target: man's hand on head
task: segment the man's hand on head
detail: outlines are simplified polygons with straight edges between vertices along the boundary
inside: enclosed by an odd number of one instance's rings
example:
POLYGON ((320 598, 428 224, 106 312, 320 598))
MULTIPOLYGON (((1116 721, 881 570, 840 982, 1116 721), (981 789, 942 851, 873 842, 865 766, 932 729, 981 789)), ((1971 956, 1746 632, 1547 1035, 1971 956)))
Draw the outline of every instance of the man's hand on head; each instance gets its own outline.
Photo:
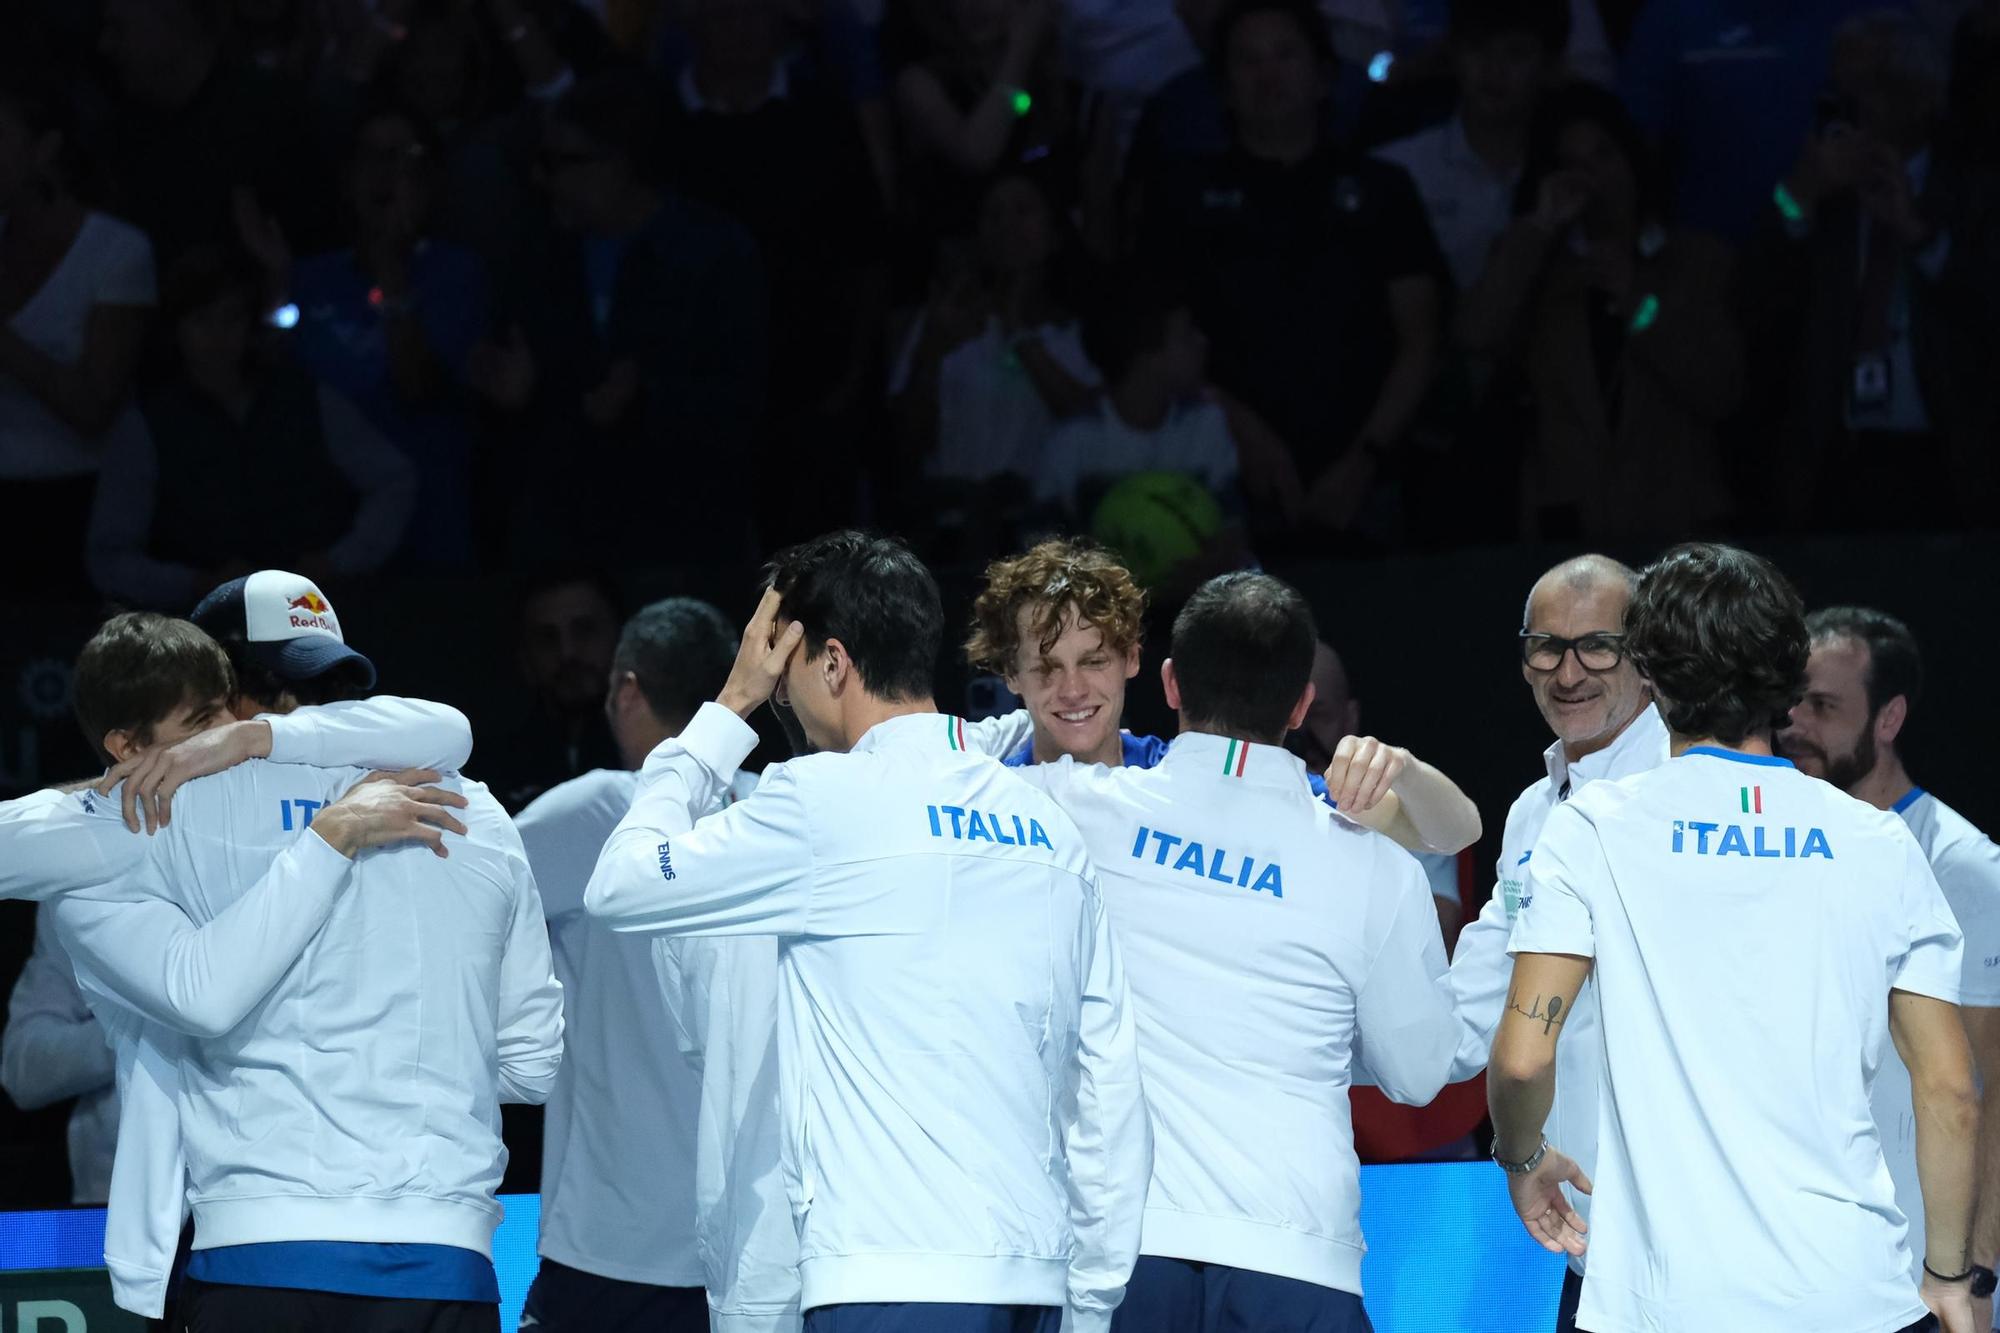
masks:
POLYGON ((104 796, 123 783, 122 802, 124 821, 131 831, 153 833, 170 822, 172 798, 181 785, 196 778, 219 773, 250 759, 268 756, 272 745, 269 723, 253 720, 230 723, 201 732, 174 745, 156 748, 136 755, 113 767, 94 786, 104 796))
POLYGON ((746 720, 772 697, 804 635, 804 625, 795 621, 779 626, 778 617, 781 598, 775 589, 767 589, 744 633, 735 663, 717 701, 746 720))
POLYGON ((434 770, 406 770, 397 773, 374 773, 317 814, 310 828, 338 852, 352 859, 361 850, 409 842, 421 842, 442 858, 448 855, 442 835, 447 831, 463 835, 468 829, 450 812, 469 804, 463 795, 432 786, 442 776, 434 770))
POLYGON ((1328 793, 1342 813, 1352 817, 1366 812, 1380 804, 1412 761, 1408 749, 1391 746, 1373 737, 1346 736, 1337 744, 1332 761, 1323 776, 1328 793))

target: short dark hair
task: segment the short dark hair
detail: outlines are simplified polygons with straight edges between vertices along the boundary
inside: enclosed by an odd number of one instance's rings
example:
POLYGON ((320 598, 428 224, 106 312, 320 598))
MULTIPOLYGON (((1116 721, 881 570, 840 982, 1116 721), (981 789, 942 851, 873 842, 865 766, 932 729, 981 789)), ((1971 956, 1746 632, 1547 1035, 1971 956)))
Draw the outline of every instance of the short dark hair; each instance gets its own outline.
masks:
POLYGON ((1449 19, 1449 38, 1458 47, 1474 46, 1504 35, 1525 33, 1536 38, 1549 55, 1560 56, 1567 51, 1571 30, 1571 18, 1568 0, 1452 0, 1449 19))
POLYGON ((694 598, 674 597, 652 603, 639 610, 626 622, 613 657, 614 673, 632 672, 642 695, 656 717, 667 722, 690 718, 703 703, 716 698, 728 678, 738 647, 738 632, 716 607, 694 598))
POLYGON ((1643 571, 1626 618, 1626 647, 1640 673, 1652 683, 1670 730, 1680 735, 1708 737, 1733 745, 1763 729, 1781 729, 1804 693, 1809 642, 1802 601, 1778 568, 1760 556, 1720 543, 1688 543, 1673 548, 1643 571))
POLYGON ((1901 695, 1913 712, 1923 692, 1924 672, 1920 650, 1913 635, 1904 621, 1876 609, 1854 606, 1837 606, 1814 611, 1805 621, 1812 642, 1833 638, 1849 638, 1863 645, 1868 651, 1865 685, 1871 714, 1876 713, 1889 701, 1901 695))
POLYGON ((1523 172, 1514 197, 1514 213, 1521 217, 1533 212, 1543 180, 1561 168, 1560 143, 1564 130, 1580 121, 1596 125, 1617 145, 1630 164, 1636 188, 1641 223, 1662 221, 1667 214, 1669 199, 1667 175, 1660 158, 1635 119, 1615 94, 1588 82, 1572 80, 1542 98, 1532 116, 1523 172))
POLYGON ((624 614, 624 592, 615 578, 602 566, 582 561, 556 561, 533 569, 516 579, 514 590, 513 622, 518 630, 531 602, 554 591, 575 586, 588 587, 606 603, 614 621, 624 614))
POLYGON ((1281 741, 1290 716, 1309 682, 1319 636, 1310 606, 1296 588, 1270 575, 1247 571, 1224 574, 1208 581, 1195 591, 1174 620, 1171 651, 1183 715, 1190 721, 1226 734, 1281 741))
POLYGON ((298 706, 313 706, 365 698, 373 682, 366 662, 350 658, 311 678, 296 679, 281 674, 259 660, 251 651, 247 636, 239 629, 216 634, 213 640, 226 655, 234 680, 233 698, 242 698, 258 704, 275 705, 288 694, 298 706))
POLYGON ((1230 49, 1237 30, 1249 18, 1265 14, 1272 14, 1291 19, 1297 26, 1321 66, 1330 69, 1339 62, 1327 21, 1312 0, 1228 0, 1215 21, 1210 59, 1213 72, 1219 81, 1225 78, 1230 49))
POLYGON ((1121 380, 1140 357, 1165 346, 1168 322, 1176 312, 1190 308, 1186 293, 1177 283, 1161 274, 1140 270, 1128 270, 1111 273, 1099 281, 1085 308, 1081 332, 1084 351, 1107 385, 1121 380))
POLYGON ((236 682, 230 660, 220 645, 191 622, 150 612, 128 612, 108 619, 85 645, 77 661, 74 685, 74 711, 89 743, 104 759, 103 738, 113 730, 125 730, 142 743, 150 742, 153 728, 187 702, 211 699, 226 701, 236 696, 236 682))
POLYGON ((839 640, 852 660, 865 690, 886 700, 932 699, 935 669, 942 641, 944 619, 938 585, 918 557, 901 540, 842 529, 780 551, 767 568, 765 583, 782 597, 780 616, 804 625, 807 660, 819 657, 830 638, 839 640))

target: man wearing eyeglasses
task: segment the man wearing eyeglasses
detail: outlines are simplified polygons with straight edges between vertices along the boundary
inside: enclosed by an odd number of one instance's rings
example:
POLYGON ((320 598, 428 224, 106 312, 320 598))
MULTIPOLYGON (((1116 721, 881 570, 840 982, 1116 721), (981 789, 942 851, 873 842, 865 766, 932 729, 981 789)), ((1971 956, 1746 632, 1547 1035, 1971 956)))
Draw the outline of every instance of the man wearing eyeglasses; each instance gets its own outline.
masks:
MULTIPOLYGON (((1600 554, 1578 556, 1548 571, 1534 584, 1525 607, 1520 647, 1523 675, 1556 740, 1544 753, 1546 774, 1517 797, 1506 819, 1496 887, 1478 918, 1460 934, 1450 974, 1461 1027, 1461 1045, 1450 1078, 1459 1082, 1483 1070, 1505 1003, 1513 965, 1507 946, 1535 844, 1551 811, 1591 780, 1623 777, 1659 766, 1668 756, 1668 733, 1624 647, 1623 622, 1637 577, 1631 568, 1600 554)), ((1587 1175, 1594 1169, 1598 1106, 1597 1006, 1594 987, 1586 982, 1568 1021, 1568 1039, 1559 1048, 1558 1094, 1545 1131, 1579 1162, 1587 1175)), ((1555 1326, 1559 1333, 1573 1331, 1584 1259, 1571 1256, 1555 1326)), ((1578 1196, 1574 1204, 1587 1215, 1588 1198, 1578 1196)))

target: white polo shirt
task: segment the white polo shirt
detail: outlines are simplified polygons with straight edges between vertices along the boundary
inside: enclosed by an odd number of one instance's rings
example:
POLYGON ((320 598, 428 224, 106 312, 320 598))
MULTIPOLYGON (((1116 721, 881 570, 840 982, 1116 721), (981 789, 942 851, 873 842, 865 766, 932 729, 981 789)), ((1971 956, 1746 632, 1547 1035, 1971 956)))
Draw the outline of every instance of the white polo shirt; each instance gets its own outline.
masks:
POLYGON ((1454 113, 1447 121, 1376 149, 1374 156, 1402 167, 1411 176, 1459 291, 1470 289, 1482 273, 1495 243, 1509 226, 1521 171, 1497 172, 1470 146, 1460 117, 1454 113))
MULTIPOLYGON (((1655 706, 1649 703, 1607 747, 1569 763, 1559 740, 1544 752, 1546 775, 1519 795, 1507 814, 1494 889, 1478 917, 1460 932, 1449 975, 1461 1029, 1459 1051, 1449 1078, 1456 1083, 1484 1071, 1509 990, 1513 967, 1508 945, 1534 851, 1550 813, 1592 781, 1625 778, 1659 766, 1668 758, 1669 736, 1655 706)), ((1595 1167, 1602 1058, 1597 1031, 1597 988, 1593 977, 1581 989, 1557 1052, 1557 1092, 1543 1132, 1590 1175, 1595 1167)), ((1591 1197, 1568 1190, 1575 1207, 1588 1219, 1591 1197)), ((1581 1274, 1585 1257, 1571 1257, 1571 1267, 1581 1274)))
POLYGON ((1605 1065, 1590 1252, 1577 1323, 1598 1333, 1884 1333, 1925 1317, 1909 1274, 1909 1251, 1868 1100, 1881 1058, 1892 988, 1957 1002, 1961 935, 1922 851, 1896 814, 1877 810, 1779 760, 1700 746, 1639 776, 1589 785, 1551 815, 1536 850, 1512 941, 1513 951, 1594 957, 1605 1065))
POLYGON ((516 821, 547 915, 555 968, 565 994, 565 1056, 545 1111, 539 1254, 571 1268, 627 1282, 669 1287, 702 1287, 705 1278, 695 1245, 694 1157, 700 1081, 675 1042, 646 939, 615 934, 583 913, 583 892, 606 840, 628 810, 638 782, 637 773, 598 769, 553 788, 522 811, 516 821))
POLYGON ((1283 748, 1184 731, 1155 768, 1079 766, 1070 758, 1012 771, 1048 792, 1076 821, 1099 869, 1114 933, 1125 957, 1140 1028, 1139 1052, 1156 1141, 1141 1253, 1240 1267, 1361 1294, 1360 1166, 1353 1145, 1349 1090, 1357 1043, 1366 1042, 1369 1066, 1383 1092, 1402 1102, 1426 1104, 1443 1085, 1457 1042, 1439 926, 1428 880, 1413 858, 1389 839, 1340 817, 1309 791, 1306 765, 1283 748))
POLYGON ((755 733, 729 710, 706 704, 684 732, 649 756, 632 810, 611 838, 585 896, 589 911, 617 928, 667 934, 777 936, 779 957, 779 1066, 787 1189, 800 1232, 803 1305, 921 1301, 1069 1306, 1079 1333, 1105 1331, 1135 1260, 1151 1154, 1127 985, 1081 836, 1061 810, 988 757, 967 753, 963 721, 933 712, 895 717, 872 728, 849 753, 811 754, 768 773, 754 795, 697 824, 690 814, 711 802, 755 744, 755 733))
MULTIPOLYGON (((1960 1004, 1967 1008, 2000 1008, 2000 847, 1953 809, 1919 787, 1910 792, 1892 809, 1904 819, 1926 856, 1965 939, 1960 1004)), ((1891 1042, 1884 1042, 1882 1063, 1872 1088, 1871 1100, 1899 1206, 1908 1220, 1913 1280, 1920 1281, 1925 1245, 1925 1219, 1916 1162, 1915 1119, 1909 1074, 1891 1042)))

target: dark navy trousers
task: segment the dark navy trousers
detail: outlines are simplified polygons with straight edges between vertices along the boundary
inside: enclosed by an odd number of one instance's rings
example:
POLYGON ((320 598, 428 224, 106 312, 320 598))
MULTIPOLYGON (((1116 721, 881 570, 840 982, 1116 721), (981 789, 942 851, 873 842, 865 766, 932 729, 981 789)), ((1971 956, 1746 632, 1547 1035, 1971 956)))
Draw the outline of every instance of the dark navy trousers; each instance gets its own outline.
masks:
POLYGON ((905 1303, 846 1304, 817 1307, 805 1313, 804 1333, 1059 1333, 1062 1311, 1059 1307, 985 1305, 911 1302, 905 1303))
POLYGON ((1222 1265, 1143 1255, 1138 1261, 1124 1299, 1113 1316, 1113 1333, 1372 1333, 1372 1327, 1359 1295, 1311 1283, 1222 1265))

